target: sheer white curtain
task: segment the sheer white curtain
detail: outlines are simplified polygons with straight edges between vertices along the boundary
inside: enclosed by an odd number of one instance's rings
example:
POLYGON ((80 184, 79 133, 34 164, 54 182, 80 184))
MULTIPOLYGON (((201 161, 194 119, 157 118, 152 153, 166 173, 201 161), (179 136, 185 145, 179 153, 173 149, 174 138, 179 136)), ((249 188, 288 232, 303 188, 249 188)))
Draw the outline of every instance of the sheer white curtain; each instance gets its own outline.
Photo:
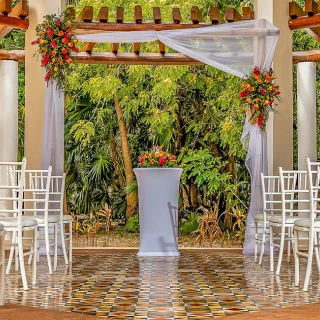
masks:
MULTIPOLYGON (((169 47, 194 59, 239 77, 245 77, 256 66, 268 70, 271 66, 279 36, 280 30, 265 20, 249 20, 206 27, 178 30, 158 31, 109 32, 77 35, 77 39, 82 42, 113 43, 126 43, 145 42, 159 40, 169 47)), ((256 125, 253 126, 247 123, 244 130, 243 139, 246 140, 245 136, 250 136, 250 142, 248 146, 248 154, 246 163, 251 177, 251 201, 247 224, 248 225, 244 248, 244 253, 250 254, 253 249, 253 231, 251 227, 254 215, 262 212, 261 186, 259 180, 261 171, 267 174, 266 136, 261 133, 256 125)), ((57 114, 60 120, 64 112, 63 104, 56 91, 54 85, 48 85, 47 90, 47 96, 45 110, 52 113, 45 116, 45 124, 43 156, 43 162, 46 166, 50 164, 57 167, 57 172, 62 169, 59 160, 63 162, 63 140, 57 136, 53 138, 53 134, 57 135, 57 131, 63 132, 60 122, 56 121, 52 129, 46 129, 46 125, 50 127, 57 114), (45 143, 50 144, 45 147, 45 143)))

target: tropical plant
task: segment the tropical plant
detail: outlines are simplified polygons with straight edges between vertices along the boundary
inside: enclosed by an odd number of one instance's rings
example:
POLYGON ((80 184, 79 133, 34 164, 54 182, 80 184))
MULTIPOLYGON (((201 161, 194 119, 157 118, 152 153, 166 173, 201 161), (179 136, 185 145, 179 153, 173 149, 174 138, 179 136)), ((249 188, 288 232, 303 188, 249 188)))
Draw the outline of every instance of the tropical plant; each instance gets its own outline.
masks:
POLYGON ((179 227, 179 232, 182 234, 190 234, 197 230, 199 226, 198 218, 198 214, 195 212, 190 212, 190 213, 186 215, 185 219, 182 220, 179 227))

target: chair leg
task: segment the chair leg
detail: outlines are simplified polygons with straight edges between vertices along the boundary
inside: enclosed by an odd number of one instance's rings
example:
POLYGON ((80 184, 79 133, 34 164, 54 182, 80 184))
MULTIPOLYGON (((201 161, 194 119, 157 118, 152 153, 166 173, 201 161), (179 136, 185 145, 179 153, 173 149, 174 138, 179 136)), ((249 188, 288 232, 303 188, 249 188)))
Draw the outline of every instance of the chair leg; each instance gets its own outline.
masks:
POLYGON ((307 263, 306 274, 303 289, 303 291, 307 291, 308 289, 311 274, 312 266, 313 254, 314 238, 313 240, 314 232, 309 232, 309 240, 308 255, 308 259, 307 263))
POLYGON ((56 223, 54 226, 54 263, 53 270, 56 271, 57 269, 57 259, 58 243, 58 234, 57 229, 58 225, 56 223))
POLYGON ((72 255, 73 243, 72 245, 73 237, 72 222, 73 221, 69 222, 69 263, 73 262, 72 261, 72 255))
POLYGON ((36 285, 36 281, 37 279, 36 275, 37 265, 38 247, 38 228, 35 228, 33 232, 33 248, 34 254, 33 252, 32 267, 32 285, 36 285))
MULTIPOLYGON (((288 264, 290 262, 291 248, 291 241, 293 240, 288 240, 287 253, 287 260, 288 264)), ((288 237, 289 239, 292 238, 292 228, 288 228, 288 237)))
POLYGON ((279 253, 277 267, 276 271, 276 275, 279 275, 280 273, 281 266, 282 262, 284 247, 285 231, 285 226, 283 226, 281 227, 280 244, 279 253))
POLYGON ((259 265, 262 265, 262 261, 264 253, 266 241, 266 225, 267 224, 263 223, 263 232, 262 237, 261 248, 260 252, 259 265))
POLYGON ((53 274, 52 267, 52 265, 50 253, 50 249, 49 234, 49 229, 47 225, 45 227, 45 242, 47 258, 48 266, 49 270, 49 274, 53 274))
POLYGON ((3 306, 5 303, 5 277, 4 279, 5 273, 5 250, 4 246, 5 238, 5 231, 2 231, 2 233, 0 237, 1 244, 0 245, 0 259, 1 266, 0 264, 1 269, 0 278, 0 306, 3 306))
POLYGON ((274 226, 270 225, 270 271, 274 272, 274 253, 273 236, 273 227, 274 226))
POLYGON ((19 234, 19 231, 17 237, 18 251, 18 255, 20 267, 20 269, 22 280, 24 290, 28 290, 28 286, 26 276, 26 274, 24 262, 23 241, 22 237, 22 233, 19 234))
POLYGON ((320 272, 320 265, 319 248, 319 237, 318 239, 319 233, 317 232, 315 232, 314 237, 314 244, 315 244, 314 246, 316 259, 318 270, 319 274, 320 272))
POLYGON ((299 257, 298 253, 299 249, 299 231, 295 229, 294 230, 294 253, 295 271, 295 286, 299 286, 299 257))
POLYGON ((258 224, 255 220, 254 222, 254 262, 257 263, 258 246, 258 224))
POLYGON ((68 259, 66 251, 66 247, 65 232, 65 226, 62 220, 60 223, 60 228, 61 240, 63 252, 65 263, 67 266, 68 264, 68 259))
POLYGON ((6 270, 6 274, 9 274, 10 272, 11 267, 16 246, 16 231, 13 231, 12 234, 12 240, 11 242, 12 244, 10 248, 10 252, 8 261, 6 270))

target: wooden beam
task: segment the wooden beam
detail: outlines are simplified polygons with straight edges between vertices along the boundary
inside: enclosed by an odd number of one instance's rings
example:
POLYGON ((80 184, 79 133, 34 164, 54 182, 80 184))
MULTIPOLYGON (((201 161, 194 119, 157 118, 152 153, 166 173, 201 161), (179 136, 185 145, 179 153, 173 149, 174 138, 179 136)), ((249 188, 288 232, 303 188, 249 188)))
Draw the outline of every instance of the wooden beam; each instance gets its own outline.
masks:
POLYGON ((191 10, 191 19, 194 24, 197 24, 204 21, 203 18, 203 17, 199 9, 199 7, 195 6, 193 6, 191 10))
POLYGON ((75 19, 75 21, 79 21, 90 22, 93 20, 93 7, 91 6, 85 6, 80 13, 75 19))
POLYGON ((27 19, 22 19, 18 17, 11 16, 7 16, 2 14, 0 14, 0 24, 2 24, 5 26, 15 28, 26 29, 24 30, 28 29, 29 25, 29 20, 27 19))
POLYGON ((226 21, 230 22, 234 22, 243 20, 243 18, 235 8, 226 8, 225 15, 225 17, 226 21))
POLYGON ((224 23, 225 21, 221 13, 220 8, 221 10, 221 5, 220 5, 213 7, 212 5, 210 8, 210 19, 213 25, 214 24, 224 23))
POLYGON ((317 13, 318 13, 318 3, 317 3, 313 0, 305 0, 305 11, 307 12, 308 16, 312 16, 317 13))
POLYGON ((12 10, 12 0, 0 0, 0 13, 2 13, 4 15, 8 15, 12 10))
MULTIPOLYGON (((122 24, 124 19, 124 8, 122 7, 117 7, 116 12, 116 23, 118 24, 122 24)), ((111 49, 112 53, 117 53, 119 49, 120 44, 118 43, 112 43, 111 45, 111 49)))
MULTIPOLYGON (((162 21, 161 16, 161 12, 159 7, 153 7, 153 15, 155 24, 161 24, 162 21)), ((159 40, 158 39, 158 43, 159 51, 162 55, 163 54, 165 53, 165 45, 159 40)))
POLYGON ((25 58, 25 54, 24 50, 13 50, 9 51, 5 50, 0 50, 0 60, 14 60, 20 62, 24 62, 25 58))
POLYGON ((309 34, 311 36, 317 41, 320 42, 320 27, 313 27, 315 28, 307 29, 309 28, 305 29, 309 34))
POLYGON ((114 64, 137 65, 204 65, 202 63, 179 53, 169 53, 165 54, 155 53, 140 53, 138 56, 134 53, 101 53, 95 52, 91 54, 81 52, 81 53, 74 54, 72 55, 76 63, 93 64, 114 64))
MULTIPOLYGON (((141 6, 135 6, 134 15, 135 22, 138 24, 142 23, 142 10, 141 6)), ((134 53, 139 54, 140 50, 140 43, 134 43, 134 53)))
POLYGON ((288 25, 291 31, 292 30, 303 29, 316 27, 320 26, 320 14, 315 14, 315 15, 308 17, 297 17, 299 18, 289 20, 288 25))
POLYGON ((180 24, 181 21, 182 23, 182 19, 181 15, 180 10, 179 8, 173 8, 172 11, 172 15, 174 23, 179 24, 180 24))
POLYGON ((304 16, 307 14, 303 9, 303 8, 300 7, 297 2, 293 2, 293 1, 289 3, 289 15, 291 18, 292 19, 296 19, 297 17, 304 16))
POLYGON ((254 13, 251 7, 244 7, 242 8, 243 16, 243 20, 252 20, 253 18, 254 13))
POLYGON ((108 21, 108 7, 101 7, 99 11, 98 15, 96 19, 98 21, 104 23, 108 21))
POLYGON ((295 64, 301 62, 320 62, 320 50, 311 50, 313 51, 303 52, 293 52, 293 63, 295 64))

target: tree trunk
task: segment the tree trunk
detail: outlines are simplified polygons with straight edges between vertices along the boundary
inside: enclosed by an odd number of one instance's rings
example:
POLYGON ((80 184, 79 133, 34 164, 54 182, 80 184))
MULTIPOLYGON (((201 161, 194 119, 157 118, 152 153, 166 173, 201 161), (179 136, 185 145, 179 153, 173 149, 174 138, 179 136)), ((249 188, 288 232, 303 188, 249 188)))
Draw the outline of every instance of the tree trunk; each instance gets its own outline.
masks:
POLYGON ((122 189, 125 187, 125 183, 123 177, 119 161, 119 157, 117 149, 117 144, 113 133, 111 129, 110 131, 110 135, 109 137, 111 153, 114 164, 114 166, 119 183, 120 188, 122 189))
MULTIPOLYGON (((127 187, 134 179, 134 175, 130 153, 127 135, 127 131, 123 117, 123 112, 118 99, 115 97, 114 99, 115 103, 115 107, 118 121, 121 140, 125 171, 126 183, 127 187)), ((127 200, 126 219, 127 219, 133 216, 136 209, 138 205, 138 199, 136 194, 132 192, 127 195, 127 200)))
POLYGON ((193 207, 197 207, 198 205, 198 192, 197 187, 194 182, 195 179, 192 176, 191 180, 190 191, 190 196, 191 204, 193 207))

